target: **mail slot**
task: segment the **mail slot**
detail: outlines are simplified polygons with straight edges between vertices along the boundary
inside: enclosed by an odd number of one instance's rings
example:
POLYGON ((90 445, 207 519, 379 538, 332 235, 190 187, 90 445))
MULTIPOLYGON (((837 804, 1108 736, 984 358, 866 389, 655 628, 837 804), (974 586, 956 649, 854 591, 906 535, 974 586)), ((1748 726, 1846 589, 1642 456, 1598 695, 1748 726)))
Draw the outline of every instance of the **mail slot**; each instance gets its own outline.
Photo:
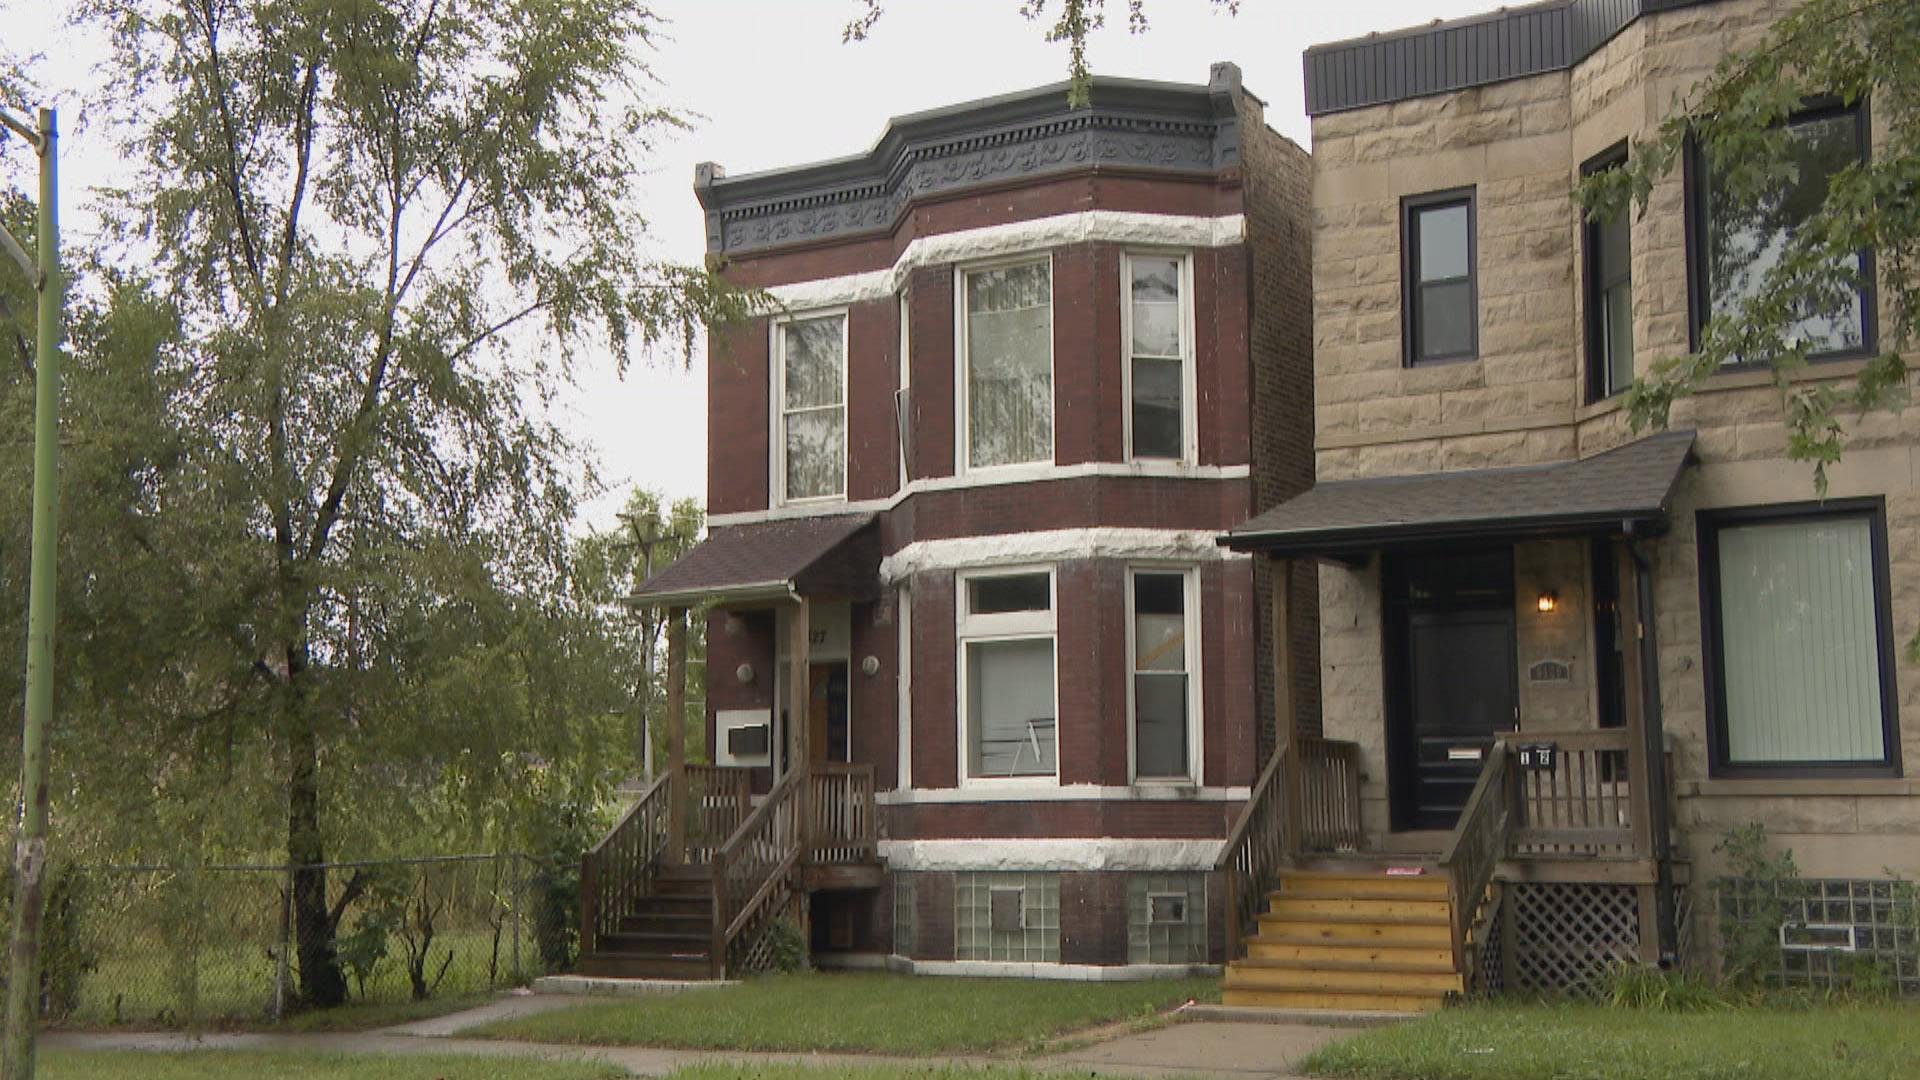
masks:
POLYGON ((1456 746, 1448 748, 1447 757, 1449 761, 1479 761, 1483 759, 1485 752, 1483 748, 1476 746, 1456 746))

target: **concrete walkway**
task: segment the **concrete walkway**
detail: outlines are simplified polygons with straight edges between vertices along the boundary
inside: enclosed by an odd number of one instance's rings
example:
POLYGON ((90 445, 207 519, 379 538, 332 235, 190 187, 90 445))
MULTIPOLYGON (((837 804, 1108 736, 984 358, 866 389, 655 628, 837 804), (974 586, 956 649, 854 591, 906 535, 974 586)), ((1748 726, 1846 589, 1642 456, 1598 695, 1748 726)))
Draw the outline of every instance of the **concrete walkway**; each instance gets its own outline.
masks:
POLYGON ((795 1063, 835 1070, 858 1066, 893 1065, 922 1070, 931 1064, 1003 1065, 1083 1076, 1190 1077, 1212 1080, 1297 1080, 1291 1069, 1313 1049, 1344 1034, 1343 1029, 1313 1024, 1213 1022, 1178 1023, 1143 1032, 1126 1032, 1053 1055, 1021 1059, 970 1056, 937 1059, 848 1054, 748 1053, 625 1047, 586 1047, 458 1037, 457 1033, 496 1020, 574 1006, 586 999, 538 995, 507 997, 467 1011, 372 1032, 292 1034, 212 1034, 196 1037, 174 1033, 49 1033, 40 1044, 51 1049, 178 1051, 191 1049, 301 1051, 316 1053, 363 1053, 404 1056, 442 1054, 589 1060, 617 1065, 638 1076, 665 1076, 678 1067, 711 1060, 748 1064, 795 1063))

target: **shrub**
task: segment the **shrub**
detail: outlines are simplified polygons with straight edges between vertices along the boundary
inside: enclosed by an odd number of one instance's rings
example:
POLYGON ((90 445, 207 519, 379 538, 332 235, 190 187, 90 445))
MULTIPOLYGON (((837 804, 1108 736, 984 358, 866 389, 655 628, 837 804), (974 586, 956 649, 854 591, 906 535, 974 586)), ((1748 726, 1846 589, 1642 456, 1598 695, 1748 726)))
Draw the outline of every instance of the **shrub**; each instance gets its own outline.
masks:
POLYGON ((797 923, 782 914, 772 919, 764 930, 769 957, 769 971, 774 973, 789 974, 806 970, 809 966, 807 943, 797 923))
POLYGON ((1683 1013, 1702 1012, 1731 1007, 1732 1003, 1707 981, 1675 969, 1662 969, 1632 962, 1615 964, 1608 972, 1606 983, 1606 1001, 1612 1008, 1683 1013))

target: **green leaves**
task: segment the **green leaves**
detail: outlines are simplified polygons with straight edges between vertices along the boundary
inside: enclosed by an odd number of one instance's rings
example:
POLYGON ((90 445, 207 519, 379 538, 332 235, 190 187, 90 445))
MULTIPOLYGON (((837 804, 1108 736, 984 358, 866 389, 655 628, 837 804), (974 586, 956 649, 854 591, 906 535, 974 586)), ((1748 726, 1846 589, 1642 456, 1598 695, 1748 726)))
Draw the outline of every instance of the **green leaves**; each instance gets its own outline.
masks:
POLYGON ((1728 54, 1650 138, 1634 141, 1626 165, 1585 179, 1574 196, 1595 217, 1632 206, 1644 211, 1657 183, 1668 182, 1691 149, 1712 203, 1700 256, 1711 280, 1740 282, 1715 300, 1691 354, 1659 361, 1627 395, 1626 406, 1636 429, 1668 424, 1673 406, 1731 364, 1768 370, 1781 397, 1788 457, 1810 465, 1815 491, 1825 495, 1827 468, 1841 460, 1847 441, 1847 414, 1904 407, 1907 395, 1906 354, 1920 341, 1920 198, 1920 7, 1900 0, 1807 0, 1784 17, 1752 48, 1728 54), (1847 382, 1808 362, 1817 348, 1833 344, 1807 329, 1852 321, 1856 295, 1878 291, 1877 343, 1847 382), (1853 161, 1851 120, 1803 122, 1806 108, 1823 104, 1869 108, 1873 119, 1870 157, 1853 161), (1781 237, 1776 247, 1754 248, 1762 237, 1781 237), (1825 185, 1806 181, 1831 169, 1825 185))

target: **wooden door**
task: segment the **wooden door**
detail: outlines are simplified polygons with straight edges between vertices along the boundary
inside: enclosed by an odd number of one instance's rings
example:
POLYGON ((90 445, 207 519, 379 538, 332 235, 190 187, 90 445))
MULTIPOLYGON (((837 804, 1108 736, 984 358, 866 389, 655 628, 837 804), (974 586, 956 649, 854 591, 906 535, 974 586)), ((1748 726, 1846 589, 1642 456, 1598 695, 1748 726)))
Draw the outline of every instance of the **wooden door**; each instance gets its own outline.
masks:
POLYGON ((807 728, 810 761, 844 763, 848 761, 849 737, 848 663, 843 661, 810 664, 807 728))

